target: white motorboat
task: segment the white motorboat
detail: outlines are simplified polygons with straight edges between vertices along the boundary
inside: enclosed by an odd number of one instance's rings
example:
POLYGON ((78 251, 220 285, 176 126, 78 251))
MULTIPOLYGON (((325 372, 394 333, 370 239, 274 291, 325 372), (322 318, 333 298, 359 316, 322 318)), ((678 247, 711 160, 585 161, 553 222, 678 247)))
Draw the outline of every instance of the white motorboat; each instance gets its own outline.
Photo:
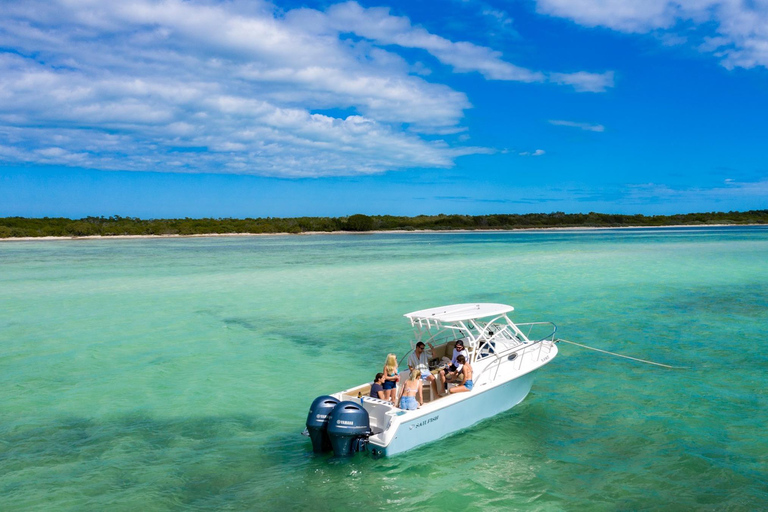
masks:
POLYGON ((334 451, 337 456, 351 455, 357 451, 367 451, 376 456, 390 456, 436 440, 514 407, 528 395, 537 370, 554 359, 558 352, 555 340, 556 327, 552 322, 513 323, 508 316, 515 308, 504 304, 478 303, 451 305, 427 309, 405 314, 415 331, 411 349, 402 358, 399 365, 401 379, 398 385, 398 397, 410 373, 406 361, 418 342, 434 346, 429 363, 430 371, 436 375, 446 360, 451 358, 456 341, 463 340, 473 372, 474 388, 470 391, 439 396, 427 382, 423 386, 423 404, 416 410, 401 410, 390 402, 369 396, 372 383, 367 383, 315 399, 310 409, 305 433, 311 436, 314 452, 334 451))

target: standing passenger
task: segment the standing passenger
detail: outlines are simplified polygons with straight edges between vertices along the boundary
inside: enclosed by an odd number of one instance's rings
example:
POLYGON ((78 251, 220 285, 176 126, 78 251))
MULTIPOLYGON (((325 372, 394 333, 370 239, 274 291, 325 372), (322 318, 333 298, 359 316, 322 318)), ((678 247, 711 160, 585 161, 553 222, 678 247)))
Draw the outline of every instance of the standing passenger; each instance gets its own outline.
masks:
POLYGON ((412 370, 407 380, 403 385, 401 395, 398 403, 398 407, 408 410, 414 410, 423 404, 421 373, 417 368, 416 370, 412 370), (418 393, 418 406, 416 397, 418 393))
POLYGON ((395 402, 397 391, 397 383, 400 379, 399 375, 396 355, 392 353, 388 354, 384 368, 384 379, 383 388, 388 400, 395 402))

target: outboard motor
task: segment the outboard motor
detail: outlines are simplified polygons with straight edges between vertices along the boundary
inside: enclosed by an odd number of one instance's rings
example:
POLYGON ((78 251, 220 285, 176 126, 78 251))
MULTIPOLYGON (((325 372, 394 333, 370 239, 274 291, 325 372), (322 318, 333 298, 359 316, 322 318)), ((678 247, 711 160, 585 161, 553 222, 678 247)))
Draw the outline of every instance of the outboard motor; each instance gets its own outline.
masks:
POLYGON ((306 423, 307 430, 312 443, 314 453, 321 453, 330 451, 332 448, 329 436, 327 430, 330 414, 339 403, 339 400, 331 396, 320 396, 315 399, 310 408, 306 423))
POLYGON ((371 435, 370 422, 368 413, 360 403, 345 401, 338 404, 333 410, 330 415, 327 429, 335 457, 344 457, 352 455, 358 451, 363 451, 367 443, 367 438, 371 435))

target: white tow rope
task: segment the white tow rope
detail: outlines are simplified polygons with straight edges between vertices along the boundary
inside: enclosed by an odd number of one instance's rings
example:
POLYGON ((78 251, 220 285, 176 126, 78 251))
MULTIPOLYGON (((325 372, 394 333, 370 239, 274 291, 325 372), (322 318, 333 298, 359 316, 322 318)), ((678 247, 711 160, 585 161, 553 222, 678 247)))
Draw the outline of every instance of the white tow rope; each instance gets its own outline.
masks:
POLYGON ((632 357, 592 347, 571 341, 563 339, 558 339, 554 342, 563 342, 567 343, 591 350, 611 355, 618 357, 632 360, 648 364, 659 366, 666 368, 675 369, 685 369, 688 367, 673 366, 651 361, 632 357))

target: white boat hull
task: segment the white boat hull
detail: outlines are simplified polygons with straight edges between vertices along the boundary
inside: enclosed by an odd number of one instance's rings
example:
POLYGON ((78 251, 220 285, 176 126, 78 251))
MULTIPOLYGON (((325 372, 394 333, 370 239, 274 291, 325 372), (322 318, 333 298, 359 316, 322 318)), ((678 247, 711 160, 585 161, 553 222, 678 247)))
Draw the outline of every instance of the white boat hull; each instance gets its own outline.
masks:
POLYGON ((377 456, 391 456, 439 439, 510 409, 522 401, 529 393, 533 383, 535 370, 526 374, 501 384, 484 389, 475 388, 472 392, 458 394, 442 399, 439 408, 426 406, 416 411, 408 413, 405 421, 402 416, 395 418, 390 428, 394 433, 388 436, 389 442, 385 445, 377 443, 374 437, 369 440, 368 451, 377 456), (446 401, 456 399, 455 403, 447 404, 446 401), (401 424, 394 430, 396 420, 401 424))
POLYGON ((309 411, 307 429, 312 428, 314 451, 323 450, 317 433, 322 431, 325 420, 335 454, 342 456, 365 449, 375 456, 391 456, 440 439, 510 409, 525 399, 531 389, 536 372, 555 358, 558 352, 554 336, 557 329, 552 322, 513 323, 505 314, 515 309, 507 305, 490 303, 448 305, 406 314, 415 330, 413 348, 399 362, 401 380, 398 384, 398 396, 403 393, 404 382, 411 377, 411 371, 438 373, 438 368, 448 364, 452 355, 457 364, 466 364, 469 369, 466 373, 475 384, 471 391, 454 393, 447 396, 436 396, 435 383, 425 383, 419 398, 424 404, 416 410, 401 410, 390 401, 369 396, 373 384, 363 384, 332 395, 316 399, 309 411), (454 348, 460 340, 466 349, 459 355, 454 348), (346 434, 342 429, 357 429, 360 433, 346 434), (425 345, 430 347, 429 357, 424 355, 425 345), (407 369, 404 362, 409 355, 407 369))

